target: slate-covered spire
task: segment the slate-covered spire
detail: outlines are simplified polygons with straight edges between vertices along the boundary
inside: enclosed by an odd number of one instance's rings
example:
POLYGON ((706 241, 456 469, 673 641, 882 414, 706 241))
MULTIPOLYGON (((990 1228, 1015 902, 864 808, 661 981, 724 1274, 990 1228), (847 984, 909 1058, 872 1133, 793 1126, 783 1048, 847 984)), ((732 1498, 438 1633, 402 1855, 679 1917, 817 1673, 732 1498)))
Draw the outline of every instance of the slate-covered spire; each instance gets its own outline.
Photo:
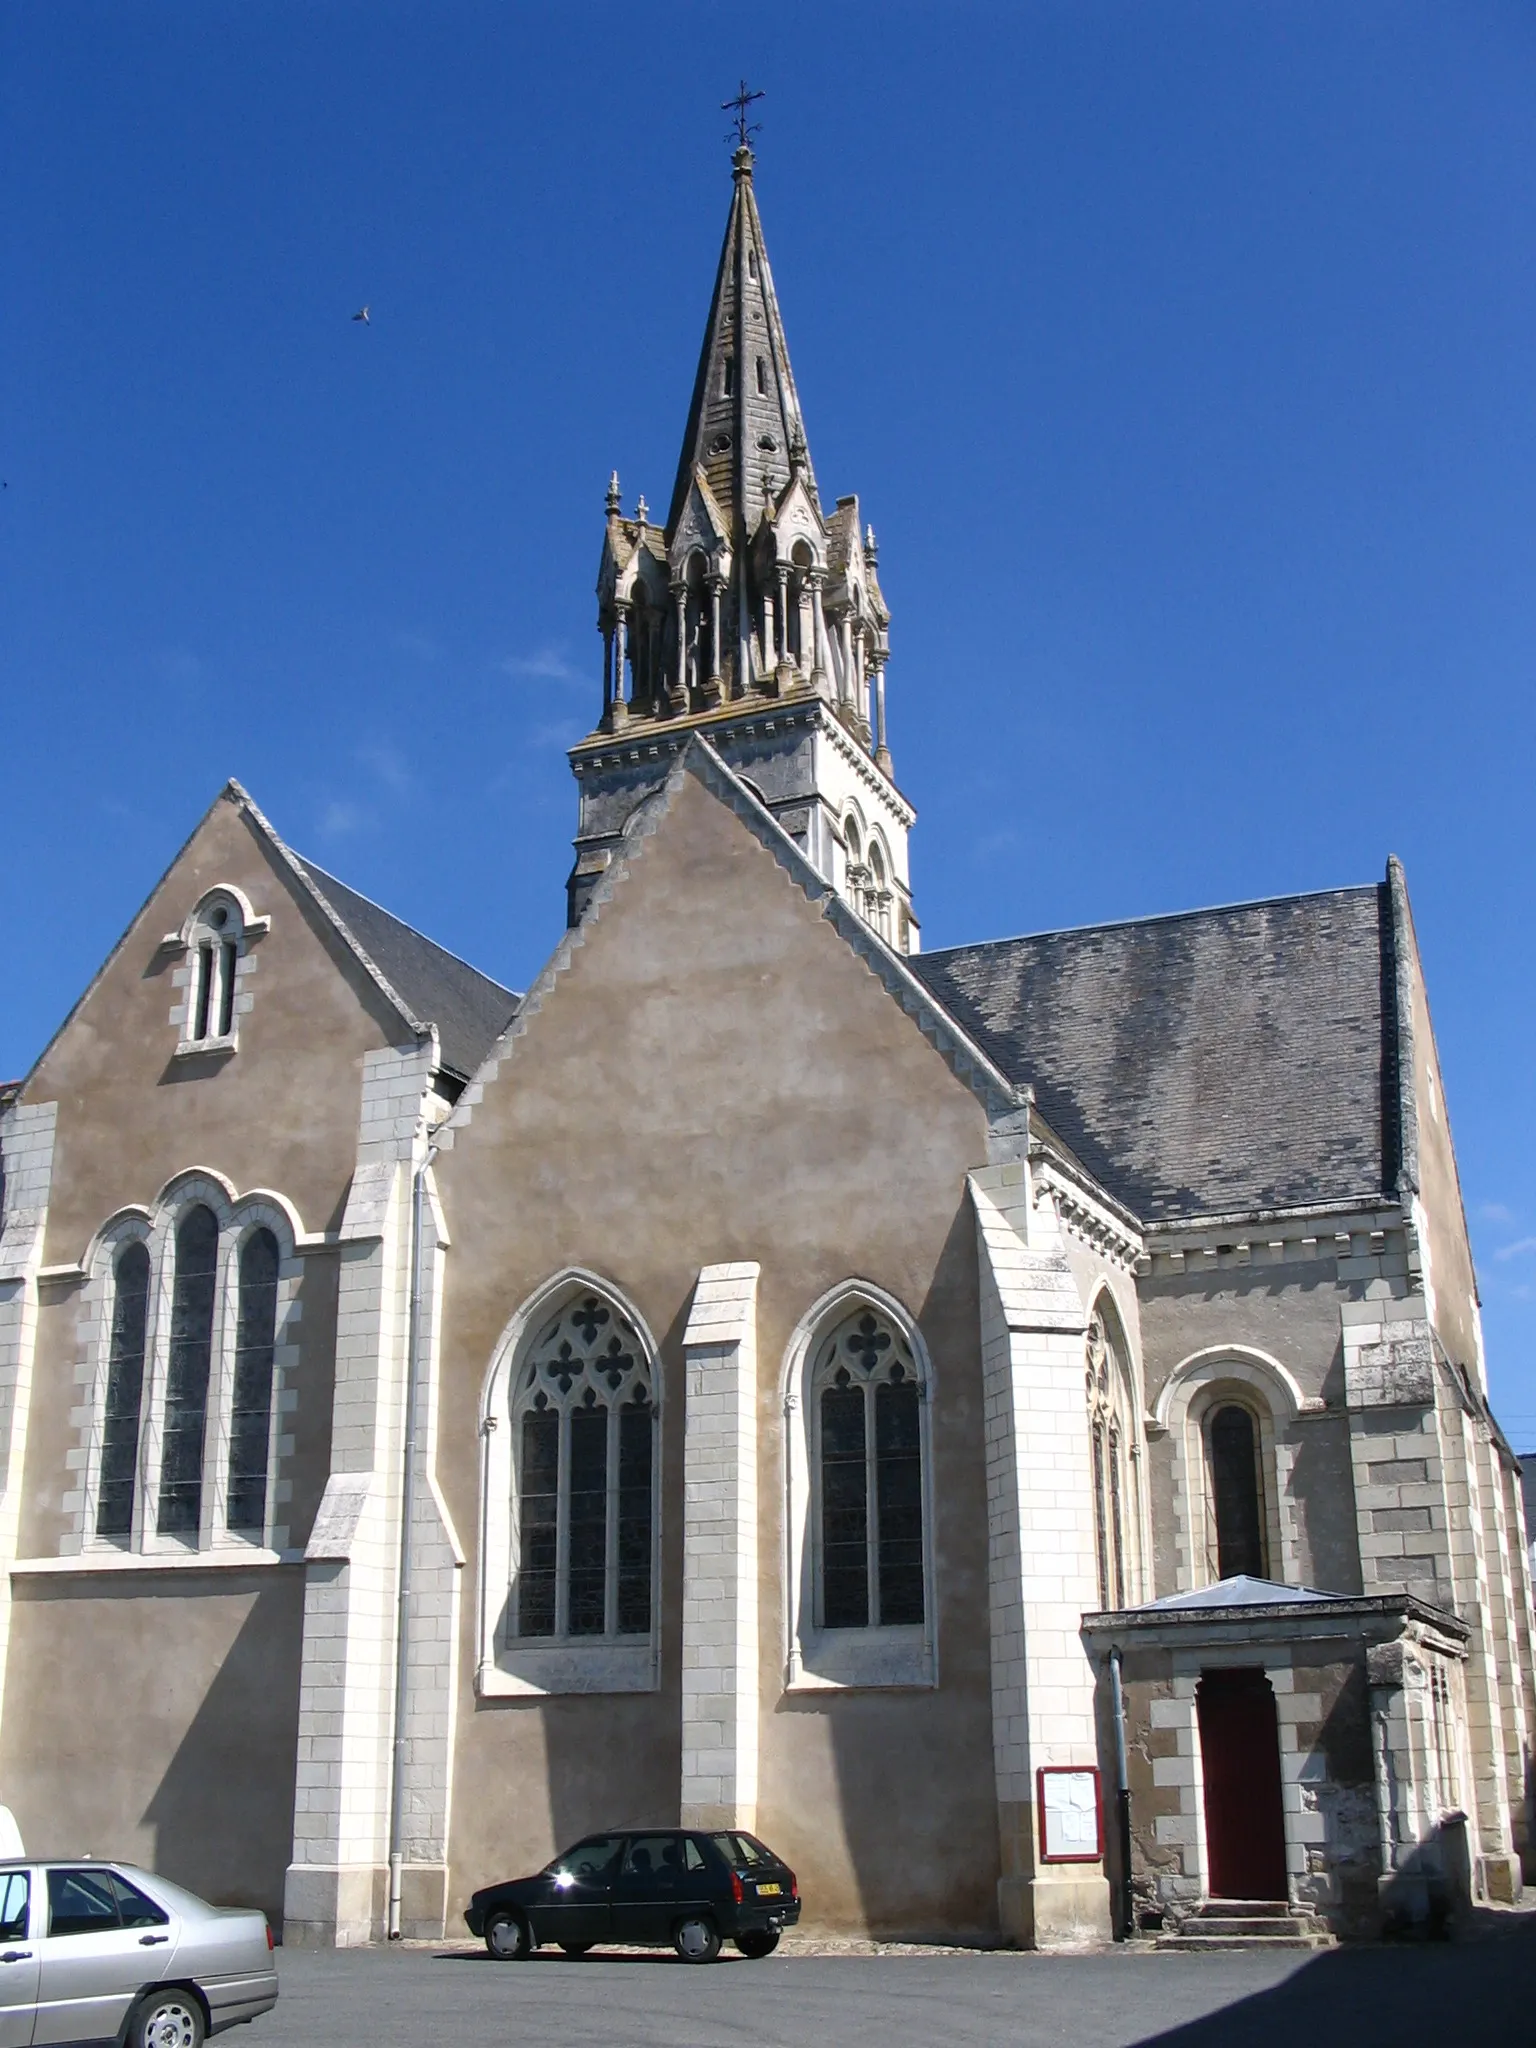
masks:
POLYGON ((683 513, 695 471, 702 470, 717 505, 730 517, 735 545, 754 527, 763 506, 779 498, 794 465, 799 466, 819 512, 803 421, 753 187, 753 152, 744 144, 734 152, 734 191, 667 522, 669 541, 683 513))

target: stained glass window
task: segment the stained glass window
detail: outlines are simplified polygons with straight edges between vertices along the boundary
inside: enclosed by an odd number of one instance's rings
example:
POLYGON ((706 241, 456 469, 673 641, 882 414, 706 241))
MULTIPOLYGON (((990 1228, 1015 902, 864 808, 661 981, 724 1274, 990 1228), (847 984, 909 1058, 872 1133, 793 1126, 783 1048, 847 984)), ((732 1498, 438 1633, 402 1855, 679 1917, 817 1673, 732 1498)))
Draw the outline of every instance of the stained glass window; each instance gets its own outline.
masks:
POLYGON ((813 1377, 817 1457, 820 1622, 827 1629, 920 1625, 925 1617, 921 1387, 909 1342, 893 1322, 869 1308, 860 1308, 843 1320, 821 1345, 813 1377))
POLYGON ((150 1260, 145 1244, 135 1241, 120 1250, 113 1268, 113 1305, 96 1524, 97 1535, 114 1538, 132 1535, 146 1343, 150 1260))
POLYGON ((227 1522, 231 1530, 260 1533, 264 1528, 266 1517, 279 1258, 277 1240, 270 1230, 258 1229, 241 1246, 238 1273, 238 1310, 233 1401, 231 1416, 227 1522))
POLYGON ((1263 1578, 1266 1574, 1262 1500, 1259 1481, 1258 1438, 1254 1417, 1247 1407, 1231 1401, 1213 1411, 1208 1427, 1212 1502, 1217 1541, 1219 1575, 1222 1579, 1242 1574, 1263 1578))
POLYGON ((574 1296, 542 1331, 514 1374, 518 1524, 513 1627, 516 1636, 586 1639, 649 1634, 652 1625, 655 1417, 647 1358, 636 1329, 615 1307, 593 1293, 574 1296))
POLYGON ((201 1516, 202 1476, 217 1274, 218 1227, 211 1210, 199 1204, 184 1214, 176 1233, 170 1346, 161 1452, 161 1476, 157 1526, 160 1534, 198 1535, 201 1516))

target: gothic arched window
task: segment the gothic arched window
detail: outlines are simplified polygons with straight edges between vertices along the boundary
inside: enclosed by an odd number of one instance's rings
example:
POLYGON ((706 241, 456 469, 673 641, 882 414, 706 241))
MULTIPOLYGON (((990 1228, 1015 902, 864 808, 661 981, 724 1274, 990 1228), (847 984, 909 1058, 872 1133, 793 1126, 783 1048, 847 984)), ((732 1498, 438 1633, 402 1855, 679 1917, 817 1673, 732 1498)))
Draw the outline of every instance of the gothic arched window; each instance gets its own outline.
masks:
POLYGON ((516 1505, 512 1636, 577 1640, 646 1635, 652 1628, 655 1431, 655 1408, 649 1360, 636 1328, 614 1304, 593 1292, 581 1291, 546 1324, 516 1367, 512 1400, 516 1505))
POLYGON ((134 1239, 119 1252, 112 1267, 112 1311, 95 1534, 104 1538, 128 1538, 133 1528, 146 1345, 150 1260, 145 1243, 134 1239))
POLYGON ((1089 1417, 1098 1602, 1101 1609, 1122 1608, 1140 1598, 1138 1458, 1129 1365, 1119 1327, 1103 1296, 1088 1325, 1086 1374, 1089 1417))
POLYGON ((219 1227, 212 1211, 201 1203, 186 1211, 176 1229, 170 1343, 163 1422, 157 1532, 196 1537, 200 1529, 204 1448, 217 1281, 219 1227))
POLYGON ((921 1384, 910 1345, 895 1323, 866 1306, 845 1317, 820 1345, 813 1368, 811 1386, 818 1501, 819 1626, 828 1629, 921 1625, 925 1617, 921 1384))
POLYGON ((1238 1575, 1268 1577, 1265 1535, 1266 1520, 1261 1471, 1261 1434, 1255 1414, 1247 1404, 1229 1399, 1210 1409, 1205 1426, 1209 1480, 1210 1520, 1214 1527, 1218 1576, 1223 1579, 1238 1575))
POLYGON ((266 1518, 280 1248, 273 1233, 264 1227, 253 1232, 241 1246, 238 1265, 238 1299, 233 1393, 230 1425, 227 1520, 229 1529, 258 1534, 264 1530, 266 1518))

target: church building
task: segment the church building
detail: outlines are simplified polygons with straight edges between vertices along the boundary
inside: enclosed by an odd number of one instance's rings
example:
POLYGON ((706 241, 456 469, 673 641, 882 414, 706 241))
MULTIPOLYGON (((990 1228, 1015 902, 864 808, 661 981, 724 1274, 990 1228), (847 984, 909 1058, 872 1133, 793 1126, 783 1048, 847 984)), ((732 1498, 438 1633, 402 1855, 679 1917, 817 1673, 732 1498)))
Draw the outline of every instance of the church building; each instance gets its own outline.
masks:
POLYGON ((0 1790, 31 1848, 131 1857, 216 1900, 263 1905, 291 1944, 461 1934, 468 1895, 599 1828, 743 1827, 797 1871, 807 1932, 1072 1949, 1134 1931, 1178 1940, 1266 1922, 1309 1940, 1435 1925, 1534 1879, 1532 1596, 1518 1463, 1490 1410, 1473 1263, 1404 873, 1313 894, 924 952, 886 703, 890 611, 858 498, 824 499, 814 470, 743 142, 676 479, 663 521, 609 487, 597 591, 603 674, 594 730, 571 749, 578 812, 563 934, 525 995, 500 987, 293 850, 237 782, 221 791, 24 1081, 0 1095, 0 1790))

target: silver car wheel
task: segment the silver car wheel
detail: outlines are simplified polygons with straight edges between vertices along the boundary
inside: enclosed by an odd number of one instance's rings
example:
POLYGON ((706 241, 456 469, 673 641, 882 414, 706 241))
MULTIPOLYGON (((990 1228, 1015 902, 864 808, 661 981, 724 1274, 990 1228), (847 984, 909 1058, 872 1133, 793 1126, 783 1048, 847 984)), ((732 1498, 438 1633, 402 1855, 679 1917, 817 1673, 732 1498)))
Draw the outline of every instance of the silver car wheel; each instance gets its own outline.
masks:
POLYGON ((689 1918, 678 1925, 674 1938, 675 1949, 681 1958, 690 1962, 712 1962, 720 1948, 719 1937, 712 1923, 702 1918, 689 1918))
POLYGON ((181 1996, 173 1995, 157 2001, 140 2029, 139 2036, 144 2048, 201 2048, 203 2034, 201 2013, 193 2002, 181 1996))

